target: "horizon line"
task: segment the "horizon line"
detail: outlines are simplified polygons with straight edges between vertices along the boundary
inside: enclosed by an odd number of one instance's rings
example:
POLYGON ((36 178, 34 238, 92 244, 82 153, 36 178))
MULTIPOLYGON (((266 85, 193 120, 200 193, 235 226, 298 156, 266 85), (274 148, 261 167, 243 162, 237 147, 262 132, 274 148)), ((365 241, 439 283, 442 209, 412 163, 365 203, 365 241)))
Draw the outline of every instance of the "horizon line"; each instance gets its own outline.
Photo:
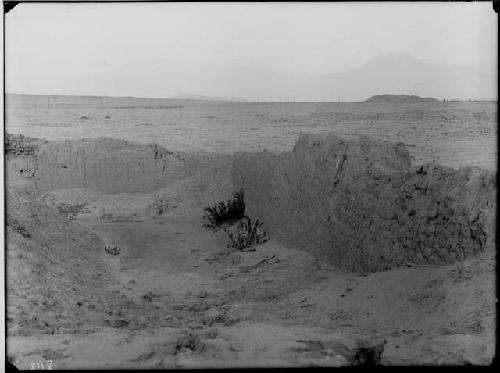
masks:
POLYGON ((254 100, 241 97, 239 101, 237 97, 233 100, 226 100, 222 97, 206 95, 193 94, 193 96, 204 96, 208 99, 196 98, 157 97, 137 96, 117 96, 88 94, 49 94, 27 93, 22 93, 4 92, 5 96, 10 95, 33 96, 43 96, 82 97, 94 98, 129 99, 147 99, 166 100, 189 101, 223 102, 234 103, 362 103, 372 97, 388 95, 393 96, 415 96, 421 98, 433 98, 441 102, 459 101, 497 102, 499 98, 446 98, 440 99, 435 97, 421 96, 414 94, 394 94, 388 93, 378 94, 374 94, 363 100, 343 100, 335 101, 331 100, 319 101, 298 101, 293 99, 284 101, 268 100, 254 100))

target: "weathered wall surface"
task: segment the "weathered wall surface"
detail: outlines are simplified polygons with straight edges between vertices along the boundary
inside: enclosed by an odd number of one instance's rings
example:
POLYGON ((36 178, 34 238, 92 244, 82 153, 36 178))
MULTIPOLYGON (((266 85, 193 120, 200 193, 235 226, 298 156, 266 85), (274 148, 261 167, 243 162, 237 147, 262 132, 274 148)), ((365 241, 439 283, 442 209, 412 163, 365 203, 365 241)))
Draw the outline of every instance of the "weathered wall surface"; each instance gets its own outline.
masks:
POLYGON ((13 135, 6 133, 5 135, 4 152, 5 154, 24 155, 34 155, 37 150, 39 141, 36 139, 24 136, 25 135, 13 135))
POLYGON ((429 164, 412 168, 407 150, 400 144, 389 144, 369 139, 348 141, 331 134, 326 137, 302 135, 291 152, 276 154, 267 152, 238 154, 233 162, 232 177, 236 188, 243 187, 248 214, 262 220, 266 229, 273 237, 312 252, 340 269, 351 271, 376 271, 412 263, 446 263, 455 261, 483 250, 488 240, 490 245, 494 237, 494 223, 496 207, 496 174, 476 168, 453 169, 436 164, 429 164))
POLYGON ((170 183, 192 175, 212 162, 215 155, 192 155, 171 152, 158 145, 144 145, 115 139, 101 138, 99 139, 86 139, 75 141, 59 141, 49 142, 41 146, 36 157, 37 169, 35 174, 38 185, 42 191, 46 191, 63 188, 87 188, 110 193, 135 192, 147 193, 158 189, 170 183))
POLYGON ((5 133, 4 154, 6 178, 9 178, 10 175, 14 176, 16 174, 28 178, 32 178, 36 171, 36 155, 40 146, 48 141, 27 137, 23 135, 14 135, 5 133))

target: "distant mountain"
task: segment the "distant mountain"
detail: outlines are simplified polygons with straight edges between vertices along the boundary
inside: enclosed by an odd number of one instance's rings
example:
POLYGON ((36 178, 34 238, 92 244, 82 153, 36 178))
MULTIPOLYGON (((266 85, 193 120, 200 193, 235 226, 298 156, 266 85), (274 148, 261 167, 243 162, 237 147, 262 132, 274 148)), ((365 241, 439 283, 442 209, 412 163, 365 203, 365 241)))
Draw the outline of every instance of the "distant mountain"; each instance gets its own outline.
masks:
POLYGON ((112 87, 112 91, 125 95, 142 88, 141 97, 167 97, 177 92, 196 92, 201 94, 180 94, 170 98, 195 100, 240 102, 247 101, 284 101, 293 102, 350 101, 361 102, 375 95, 416 95, 422 97, 433 97, 439 100, 497 100, 497 71, 487 72, 471 68, 447 66, 426 62, 405 53, 387 53, 378 55, 363 64, 341 72, 301 76, 251 65, 230 64, 224 65, 201 65, 188 69, 174 71, 160 66, 140 72, 140 76, 130 76, 128 80, 124 80, 122 71, 106 71, 89 74, 67 82, 67 86, 77 87, 79 92, 95 92, 95 81, 112 87))
POLYGON ((409 103, 439 103, 440 101, 434 98, 426 97, 422 97, 414 95, 391 95, 385 94, 387 95, 375 95, 364 101, 364 102, 369 103, 404 103, 402 104, 409 103))
POLYGON ((247 102, 248 100, 243 98, 233 97, 215 97, 203 95, 185 94, 179 94, 171 97, 169 98, 176 99, 193 100, 214 101, 239 102, 247 102))
POLYGON ((489 73, 465 67, 444 66, 423 61, 405 53, 380 54, 363 64, 341 72, 305 76, 301 76, 252 66, 237 65, 201 67, 184 78, 188 82, 184 86, 197 87, 198 92, 202 92, 206 96, 196 95, 180 95, 174 97, 183 98, 234 101, 244 101, 233 97, 244 97, 251 101, 363 101, 372 96, 385 94, 402 95, 417 95, 423 97, 434 97, 440 100, 467 100, 472 99, 497 100, 497 80, 496 73, 489 73))
POLYGON ((302 97, 314 100, 326 101, 331 100, 360 101, 372 96, 389 93, 397 95, 414 95, 435 97, 439 99, 497 99, 497 79, 496 74, 491 74, 469 68, 444 66, 428 63, 403 53, 390 53, 379 55, 362 65, 343 72, 319 75, 303 81, 296 89, 302 97))

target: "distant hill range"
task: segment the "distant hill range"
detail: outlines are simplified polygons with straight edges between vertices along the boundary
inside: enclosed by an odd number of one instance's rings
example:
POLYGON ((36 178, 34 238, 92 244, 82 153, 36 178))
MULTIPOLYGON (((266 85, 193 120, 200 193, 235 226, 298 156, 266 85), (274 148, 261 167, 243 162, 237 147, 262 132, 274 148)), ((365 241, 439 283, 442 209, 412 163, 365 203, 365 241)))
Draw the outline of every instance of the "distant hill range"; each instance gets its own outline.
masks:
POLYGON ((215 97, 203 95, 185 94, 181 94, 170 97, 172 99, 194 100, 211 101, 215 101, 236 102, 247 102, 248 100, 244 98, 234 97, 215 97))
POLYGON ((323 74, 306 75, 298 75, 251 66, 233 65, 205 68, 200 67, 199 71, 191 71, 184 86, 192 86, 204 94, 214 97, 244 97, 251 101, 268 101, 309 102, 328 101, 361 102, 374 95, 380 95, 388 93, 396 95, 416 95, 422 97, 434 97, 440 100, 497 100, 497 75, 495 71, 485 71, 468 67, 450 66, 437 64, 421 60, 405 53, 387 53, 378 55, 363 64, 343 71, 323 74))
POLYGON ((439 103, 440 101, 434 98, 426 97, 421 97, 414 95, 392 95, 386 94, 384 95, 375 95, 371 97, 364 102, 369 103, 426 103, 439 103))
MULTIPOLYGON (((174 92, 196 92, 202 94, 178 94, 170 99, 199 100, 214 102, 242 102, 249 101, 282 102, 362 102, 373 96, 389 94, 394 95, 414 95, 422 97, 433 97, 445 101, 464 100, 474 100, 497 101, 497 71, 476 69, 468 67, 448 66, 423 61, 405 53, 387 53, 378 55, 363 64, 344 71, 324 74, 304 75, 296 75, 280 71, 276 71, 254 66, 232 64, 212 66, 199 66, 188 71, 175 73, 160 69, 149 72, 155 76, 144 83, 144 92, 141 97, 168 97, 174 92), (146 93, 148 86, 157 93, 146 93)), ((94 88, 93 80, 120 81, 121 75, 117 72, 108 72, 96 75, 89 79, 68 82, 68 86, 78 87, 79 91, 91 93, 94 88)))
POLYGON ((362 65, 343 72, 320 75, 304 81, 298 92, 312 97, 317 100, 338 100, 339 96, 345 101, 361 101, 371 96, 389 93, 396 95, 417 95, 423 97, 435 97, 441 100, 493 99, 497 99, 497 79, 496 74, 481 71, 465 67, 457 67, 434 64, 423 61, 403 53, 389 53, 379 55, 362 65))

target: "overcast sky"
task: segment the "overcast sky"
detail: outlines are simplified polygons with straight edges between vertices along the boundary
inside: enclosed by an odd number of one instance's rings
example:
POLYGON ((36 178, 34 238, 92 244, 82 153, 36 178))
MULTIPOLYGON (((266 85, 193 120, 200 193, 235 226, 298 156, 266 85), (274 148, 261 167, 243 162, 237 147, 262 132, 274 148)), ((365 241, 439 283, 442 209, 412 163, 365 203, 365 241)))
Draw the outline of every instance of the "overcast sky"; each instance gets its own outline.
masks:
POLYGON ((180 93, 200 93, 193 75, 228 69, 238 72, 238 68, 268 69, 290 74, 307 75, 339 71, 362 64, 382 52, 405 52, 423 60, 450 65, 468 66, 492 72, 496 70, 497 46, 497 15, 493 12, 491 3, 381 3, 211 3, 193 3, 21 4, 6 15, 6 88, 8 92, 43 94, 87 94, 121 96, 166 97, 180 93))

